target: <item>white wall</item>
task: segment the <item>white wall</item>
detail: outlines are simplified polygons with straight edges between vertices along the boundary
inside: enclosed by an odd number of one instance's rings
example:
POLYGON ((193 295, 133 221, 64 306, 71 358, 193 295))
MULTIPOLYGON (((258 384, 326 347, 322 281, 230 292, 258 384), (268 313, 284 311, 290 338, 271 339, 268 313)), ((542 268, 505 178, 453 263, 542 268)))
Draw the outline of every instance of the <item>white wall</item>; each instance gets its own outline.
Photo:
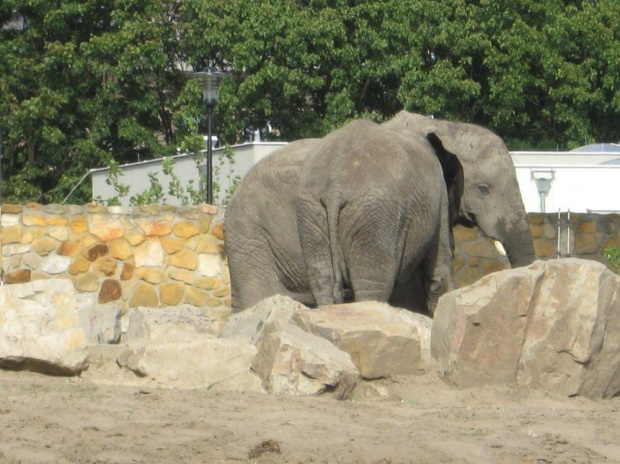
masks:
POLYGON ((549 192, 545 197, 545 212, 555 212, 560 211, 604 213, 616 212, 620 213, 620 166, 583 165, 567 166, 522 166, 515 166, 522 197, 527 212, 541 212, 541 206, 540 195, 532 175, 533 172, 545 171, 554 173, 549 192))
POLYGON ((620 160, 620 153, 606 152, 519 152, 511 152, 525 207, 527 212, 541 212, 541 200, 534 176, 552 177, 551 187, 545 198, 545 212, 567 211, 584 213, 591 212, 603 213, 620 212, 620 164, 604 164, 620 160))
MULTIPOLYGON (((235 153, 234 160, 232 166, 223 155, 223 148, 214 148, 213 153, 214 182, 219 183, 220 187, 218 191, 214 191, 214 202, 219 205, 224 200, 229 189, 236 176, 242 177, 261 159, 286 144, 285 142, 254 142, 231 147, 235 153)), ((118 181, 130 187, 130 192, 127 196, 119 199, 122 205, 129 205, 130 197, 138 194, 149 188, 150 184, 148 173, 155 172, 164 189, 165 203, 172 205, 181 205, 178 199, 167 195, 168 185, 171 179, 163 174, 161 159, 128 164, 121 166, 123 174, 118 181)), ((191 179, 195 189, 202 189, 200 172, 205 169, 205 165, 197 166, 191 155, 178 155, 173 157, 175 164, 174 172, 185 188, 191 179)), ((118 195, 114 189, 106 183, 108 168, 91 169, 93 199, 107 200, 118 195)))

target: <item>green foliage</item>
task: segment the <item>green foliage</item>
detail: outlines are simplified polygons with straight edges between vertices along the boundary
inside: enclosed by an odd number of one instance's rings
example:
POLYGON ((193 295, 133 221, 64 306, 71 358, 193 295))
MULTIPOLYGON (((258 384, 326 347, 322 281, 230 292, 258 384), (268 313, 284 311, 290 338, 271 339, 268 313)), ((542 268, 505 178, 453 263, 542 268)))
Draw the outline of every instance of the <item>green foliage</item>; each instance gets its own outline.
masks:
POLYGON ((116 196, 111 198, 112 199, 107 200, 108 205, 120 205, 120 198, 125 197, 129 192, 129 186, 120 182, 119 177, 123 175, 122 169, 121 169, 119 164, 113 159, 109 161, 107 177, 105 181, 107 185, 112 186, 117 194, 116 196))
POLYGON ((604 256, 607 260, 609 268, 617 274, 620 274, 620 247, 616 246, 612 246, 604 250, 604 256))
MULTIPOLYGON (((198 0, 186 3, 176 0, 3 0, 0 9, 0 107, 0 142, 3 147, 3 192, 7 201, 55 202, 63 199, 88 169, 107 165, 111 157, 119 164, 173 155, 178 147, 197 154, 207 125, 199 82, 185 79, 178 69, 181 62, 199 69, 211 63, 232 71, 232 77, 223 81, 213 116, 213 128, 222 140, 232 144, 246 140, 246 129, 277 128, 268 137, 288 140, 321 136, 353 118, 366 117, 380 122, 402 109, 483 124, 505 138, 510 148, 543 149, 570 148, 592 142, 617 142, 620 113, 620 3, 616 0, 388 0, 379 2, 374 0, 198 0)), ((72 201, 87 201, 91 192, 83 185, 72 197, 72 201)))
POLYGON ((224 147, 225 148, 217 153, 219 163, 214 163, 213 178, 214 204, 227 204, 234 193, 241 179, 240 176, 236 175, 234 169, 235 160, 234 158, 235 154, 233 149, 228 145, 224 147), (220 194, 221 186, 220 182, 222 179, 222 167, 227 165, 226 176, 227 184, 230 186, 223 191, 223 195, 220 199, 220 194))

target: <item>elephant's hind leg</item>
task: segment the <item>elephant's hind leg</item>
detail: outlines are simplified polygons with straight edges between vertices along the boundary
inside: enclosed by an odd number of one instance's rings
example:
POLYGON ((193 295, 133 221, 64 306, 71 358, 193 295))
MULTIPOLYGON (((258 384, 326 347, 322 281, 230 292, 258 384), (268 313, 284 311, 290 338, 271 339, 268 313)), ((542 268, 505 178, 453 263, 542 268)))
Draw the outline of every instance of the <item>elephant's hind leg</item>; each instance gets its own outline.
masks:
POLYGON ((317 305, 325 305, 343 302, 342 282, 340 276, 335 274, 338 268, 334 266, 334 260, 338 260, 338 256, 332 256, 333 248, 330 239, 327 209, 311 195, 299 195, 297 202, 297 218, 300 242, 308 278, 308 283, 317 305))
POLYGON ((372 208, 365 211, 364 215, 374 219, 369 222, 352 219, 353 222, 349 223, 346 218, 342 221, 345 229, 350 231, 344 242, 350 244, 346 252, 350 284, 354 294, 354 301, 375 301, 388 302, 393 289, 397 273, 401 264, 405 236, 403 230, 399 229, 399 218, 393 218, 381 208, 372 208))
POLYGON ((233 312, 237 312, 251 307, 264 299, 277 294, 291 296, 278 277, 268 245, 262 242, 250 241, 244 247, 236 249, 234 255, 228 257, 231 278, 230 287, 233 312))

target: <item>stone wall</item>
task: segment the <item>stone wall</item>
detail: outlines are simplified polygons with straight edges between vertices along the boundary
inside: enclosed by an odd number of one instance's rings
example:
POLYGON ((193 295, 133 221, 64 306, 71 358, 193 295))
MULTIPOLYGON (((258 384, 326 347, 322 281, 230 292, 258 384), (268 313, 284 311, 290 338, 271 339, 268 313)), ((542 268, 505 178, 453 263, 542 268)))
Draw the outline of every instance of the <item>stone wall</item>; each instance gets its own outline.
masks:
MULTIPOLYGON (((573 213, 549 214, 532 213, 527 216, 534 243, 536 257, 543 260, 570 257, 593 260, 604 263, 603 250, 611 246, 620 246, 620 214, 577 214, 573 213)), ((458 287, 469 285, 484 275, 500 270, 509 268, 508 260, 497 248, 493 241, 483 236, 478 229, 468 229, 457 225, 455 232, 456 249, 454 267, 458 287)))
MULTIPOLYGON (((228 271, 224 253, 224 237, 221 216, 213 206, 180 207, 151 205, 133 208, 110 207, 94 204, 81 206, 63 205, 42 205, 30 203, 25 205, 3 205, 1 212, 1 229, 2 267, 4 283, 8 284, 55 278, 70 279, 78 292, 81 304, 85 307, 112 302, 119 302, 126 313, 133 307, 175 306, 183 303, 198 307, 209 307, 216 313, 229 311, 230 304, 228 271)), ((604 261, 602 250, 613 245, 620 245, 620 215, 571 214, 563 213, 559 216, 555 214, 530 214, 528 218, 538 259, 547 259, 569 256, 604 261)), ((455 231, 456 246, 455 265, 457 285, 461 287, 470 284, 486 274, 509 267, 508 261, 492 241, 482 236, 477 229, 457 227, 455 231)))
POLYGON ((61 205, 42 205, 30 203, 25 205, 3 205, 1 211, 2 272, 5 285, 44 279, 70 279, 79 295, 78 305, 85 307, 112 302, 121 304, 125 314, 133 307, 174 306, 184 304, 226 312, 230 306, 228 272, 224 257, 223 226, 215 208, 210 206, 179 207, 154 205, 134 208, 124 207, 107 207, 95 204, 81 206, 61 205))

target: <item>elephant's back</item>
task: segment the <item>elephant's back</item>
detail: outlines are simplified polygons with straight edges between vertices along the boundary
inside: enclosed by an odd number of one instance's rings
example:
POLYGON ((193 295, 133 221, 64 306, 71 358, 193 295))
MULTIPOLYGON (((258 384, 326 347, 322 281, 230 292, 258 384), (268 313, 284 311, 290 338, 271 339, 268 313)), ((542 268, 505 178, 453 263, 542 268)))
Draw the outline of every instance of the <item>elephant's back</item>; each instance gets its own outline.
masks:
POLYGON ((325 137, 316 147, 315 153, 304 161, 301 169, 300 182, 300 192, 313 192, 322 197, 330 196, 337 192, 346 196, 350 200, 356 196, 391 196, 404 194, 405 188, 435 191, 438 179, 443 178, 441 167, 428 141, 419 133, 406 138, 371 121, 357 120, 325 137))

